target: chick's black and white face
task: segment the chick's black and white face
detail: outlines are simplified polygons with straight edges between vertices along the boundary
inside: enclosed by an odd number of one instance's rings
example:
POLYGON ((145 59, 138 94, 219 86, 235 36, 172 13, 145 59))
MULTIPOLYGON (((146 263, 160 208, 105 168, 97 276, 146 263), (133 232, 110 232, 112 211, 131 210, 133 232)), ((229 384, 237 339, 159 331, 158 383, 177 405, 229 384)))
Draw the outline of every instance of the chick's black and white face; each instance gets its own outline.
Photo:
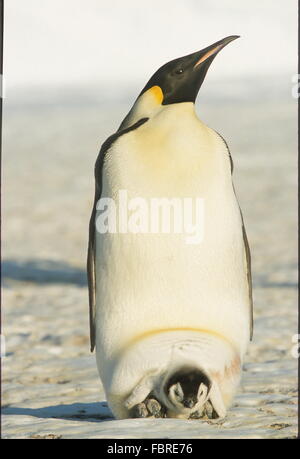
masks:
POLYGON ((204 373, 199 370, 193 369, 180 369, 170 377, 165 387, 166 394, 168 398, 168 402, 169 408, 175 412, 189 415, 197 411, 200 411, 208 398, 211 383, 204 373))
POLYGON ((208 392, 208 387, 201 383, 197 389, 197 385, 194 386, 192 390, 185 393, 183 389, 181 384, 179 382, 170 387, 169 392, 169 399, 173 405, 177 408, 181 410, 186 409, 191 410, 192 413, 194 408, 199 409, 205 403, 208 392))

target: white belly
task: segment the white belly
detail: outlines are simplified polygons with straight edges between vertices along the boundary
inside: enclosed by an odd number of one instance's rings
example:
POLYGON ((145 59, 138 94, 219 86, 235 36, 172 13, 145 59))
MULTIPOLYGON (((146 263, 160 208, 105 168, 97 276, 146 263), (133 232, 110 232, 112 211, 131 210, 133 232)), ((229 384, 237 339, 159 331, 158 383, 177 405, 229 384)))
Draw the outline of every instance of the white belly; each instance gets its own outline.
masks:
MULTIPOLYGON (((118 189, 127 189, 129 197, 187 197, 204 199, 204 238, 200 244, 186 244, 186 234, 100 234, 96 231, 96 342, 97 356, 100 373, 106 373, 115 355, 132 343, 155 330, 182 329, 197 329, 218 334, 233 344, 242 357, 249 339, 249 303, 242 229, 240 213, 231 182, 229 162, 226 149, 221 140, 207 128, 205 132, 203 126, 184 152, 173 147, 179 143, 173 138, 169 149, 163 138, 161 155, 151 155, 151 148, 157 150, 159 145, 149 146, 149 151, 141 151, 140 132, 128 134, 119 140, 108 156, 103 172, 103 196, 115 197, 118 189), (207 137, 205 145, 200 147, 204 133, 207 137)), ((150 129, 146 122, 144 130, 150 129)))

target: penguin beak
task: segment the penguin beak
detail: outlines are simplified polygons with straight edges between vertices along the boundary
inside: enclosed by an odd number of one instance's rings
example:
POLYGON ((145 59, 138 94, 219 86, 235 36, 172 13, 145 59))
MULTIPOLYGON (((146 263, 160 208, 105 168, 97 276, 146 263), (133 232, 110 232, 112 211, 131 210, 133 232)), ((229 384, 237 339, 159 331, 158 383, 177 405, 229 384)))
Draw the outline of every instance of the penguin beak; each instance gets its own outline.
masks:
POLYGON ((195 100, 205 78, 207 72, 211 64, 216 56, 225 46, 240 37, 236 35, 233 35, 216 42, 200 51, 196 52, 189 56, 190 62, 189 80, 186 84, 190 84, 190 92, 193 97, 193 100, 195 100))
POLYGON ((231 36, 229 36, 209 46, 202 50, 197 53, 195 53, 196 61, 193 68, 195 70, 205 62, 209 65, 210 65, 213 60, 220 50, 224 48, 226 45, 240 37, 241 36, 235 35, 231 36))

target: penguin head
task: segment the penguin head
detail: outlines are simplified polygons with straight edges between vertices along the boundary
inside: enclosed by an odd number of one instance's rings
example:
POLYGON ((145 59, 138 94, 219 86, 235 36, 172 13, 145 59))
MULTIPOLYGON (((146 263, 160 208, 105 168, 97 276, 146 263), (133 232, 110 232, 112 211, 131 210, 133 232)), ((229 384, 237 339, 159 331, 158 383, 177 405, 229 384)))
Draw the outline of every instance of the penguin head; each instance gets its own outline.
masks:
POLYGON ((183 102, 194 102, 208 70, 212 62, 220 50, 232 41, 240 37, 235 35, 225 38, 201 50, 183 57, 170 61, 158 69, 150 79, 142 91, 140 96, 153 87, 157 94, 160 88, 161 92, 160 96, 162 105, 166 105, 183 102))
POLYGON ((165 384, 164 390, 166 395, 168 408, 172 411, 176 413, 185 415, 187 417, 197 411, 201 411, 201 409, 208 398, 211 386, 211 381, 202 370, 188 367, 183 367, 178 369, 170 376, 165 384))
POLYGON ((133 107, 122 123, 119 129, 122 129, 144 117, 152 118, 157 113, 165 106, 185 102, 195 102, 197 95, 212 62, 221 49, 240 36, 234 35, 225 38, 201 50, 177 59, 172 60, 161 67, 156 71, 147 83, 139 95, 133 107))

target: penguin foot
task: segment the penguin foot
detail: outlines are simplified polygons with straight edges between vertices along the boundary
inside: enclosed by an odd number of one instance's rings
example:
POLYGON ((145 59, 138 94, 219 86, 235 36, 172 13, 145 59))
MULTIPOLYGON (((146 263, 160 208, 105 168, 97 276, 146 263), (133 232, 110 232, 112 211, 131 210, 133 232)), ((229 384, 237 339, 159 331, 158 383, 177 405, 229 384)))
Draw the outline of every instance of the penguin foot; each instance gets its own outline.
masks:
POLYGON ((211 402, 208 400, 205 404, 204 406, 203 417, 205 417, 208 419, 216 419, 219 417, 216 411, 215 411, 213 406, 211 402))
POLYGON ((215 410, 214 410, 213 406, 209 400, 204 404, 204 405, 201 411, 200 410, 196 411, 190 415, 189 419, 215 419, 219 417, 215 410))
POLYGON ((212 419, 213 415, 213 407, 209 401, 208 401, 204 404, 203 417, 209 418, 207 419, 212 419))
POLYGON ((136 418, 145 418, 149 416, 148 411, 148 410, 145 403, 143 402, 141 402, 134 406, 131 410, 131 417, 136 418))
POLYGON ((201 419, 203 411, 201 411, 201 412, 197 410, 197 411, 194 412, 190 414, 189 419, 201 419))
POLYGON ((157 400, 153 398, 148 398, 150 399, 146 400, 146 405, 148 410, 150 414, 150 416, 153 416, 157 418, 162 417, 164 417, 164 410, 162 406, 157 400))
POLYGON ((139 403, 132 408, 131 412, 131 416, 134 418, 141 418, 152 417, 159 418, 166 417, 166 411, 162 405, 155 399, 154 398, 151 398, 147 399, 143 402, 139 403))

